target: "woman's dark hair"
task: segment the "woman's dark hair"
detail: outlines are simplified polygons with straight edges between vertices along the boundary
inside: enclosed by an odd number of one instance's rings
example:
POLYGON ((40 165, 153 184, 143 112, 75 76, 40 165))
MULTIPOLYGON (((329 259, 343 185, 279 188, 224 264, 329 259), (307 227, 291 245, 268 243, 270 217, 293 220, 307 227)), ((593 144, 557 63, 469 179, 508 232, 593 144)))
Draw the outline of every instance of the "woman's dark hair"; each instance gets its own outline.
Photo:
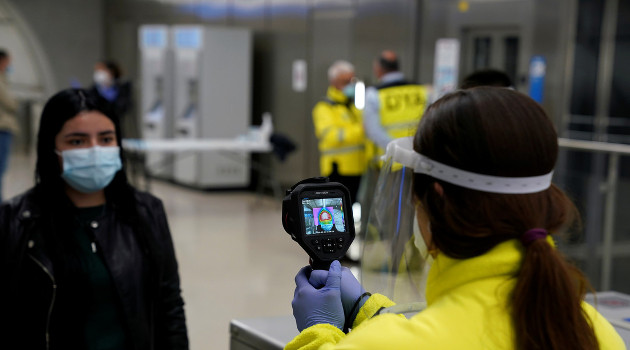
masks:
POLYGON ((119 80, 122 75, 122 70, 119 65, 119 64, 112 60, 106 59, 101 61, 100 61, 110 72, 111 73, 114 80, 119 80))
MULTIPOLYGON (((68 89, 57 93, 48 100, 42 112, 37 142, 37 150, 35 198, 41 212, 41 224, 45 226, 46 244, 48 253, 55 267, 55 276, 58 286, 59 306, 70 303, 76 307, 55 314, 60 318, 58 324, 80 325, 84 318, 82 304, 86 302, 86 282, 87 278, 80 269, 81 262, 77 254, 77 244, 72 234, 76 228, 77 223, 76 219, 77 211, 65 193, 65 183, 61 176, 62 168, 56 151, 55 138, 67 121, 84 112, 91 111, 100 112, 113 122, 119 146, 122 138, 119 120, 100 99, 88 90, 80 89, 68 89)), ((116 219, 126 223, 132 227, 145 254, 152 252, 150 241, 146 238, 148 233, 147 224, 140 219, 134 189, 128 183, 124 168, 117 172, 113 180, 105 189, 106 209, 114 212, 116 219)), ((121 145, 121 159, 124 165, 124 159, 121 145)))
POLYGON ((513 85, 513 84, 509 76, 504 72, 494 69, 485 69, 483 70, 476 71, 465 77, 461 85, 461 89, 467 89, 480 86, 510 87, 513 85))
MULTIPOLYGON (((540 105, 525 95, 506 88, 479 87, 468 90, 460 90, 445 96, 430 106, 423 117, 414 139, 414 150, 436 161, 461 169, 482 174, 507 177, 523 177, 543 175, 553 171, 558 153, 557 135, 553 125, 540 105)), ((577 218, 577 210, 567 196, 555 185, 544 191, 530 194, 494 194, 463 188, 423 175, 414 175, 414 191, 428 213, 432 234, 431 245, 450 257, 462 259, 480 256, 501 242, 519 238, 527 231, 534 228, 544 228, 552 234, 566 227, 577 218), (443 192, 439 194, 434 187, 435 181, 441 185, 443 192)), ((580 306, 589 284, 580 271, 572 265, 553 247, 546 241, 541 239, 524 248, 524 257, 512 297, 512 309, 517 347, 522 350, 539 349, 598 349, 598 343, 588 317, 580 306)))
MULTIPOLYGON (((37 159, 35 172, 37 189, 46 193, 50 199, 58 201, 63 192, 65 185, 60 175, 62 171, 56 151, 55 140, 56 136, 61 130, 66 122, 83 112, 92 111, 98 111, 110 119, 114 123, 116 136, 119 146, 122 139, 120 124, 119 120, 106 104, 102 103, 101 99, 89 91, 82 89, 66 89, 52 96, 45 105, 41 116, 37 142, 37 159)), ((115 177, 106 190, 109 199, 116 200, 123 193, 128 192, 128 182, 123 168, 115 177)), ((124 165, 124 155, 121 148, 120 155, 124 165)))

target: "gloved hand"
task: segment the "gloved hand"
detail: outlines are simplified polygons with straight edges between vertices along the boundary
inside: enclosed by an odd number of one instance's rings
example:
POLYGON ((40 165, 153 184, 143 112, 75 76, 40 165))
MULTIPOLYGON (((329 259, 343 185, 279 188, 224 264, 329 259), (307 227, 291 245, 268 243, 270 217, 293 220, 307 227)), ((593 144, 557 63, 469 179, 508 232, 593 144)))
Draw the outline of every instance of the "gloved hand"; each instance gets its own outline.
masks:
POLYGON ((325 323, 333 325, 341 330, 343 329, 345 318, 340 296, 341 273, 341 267, 339 261, 334 261, 331 265, 329 271, 323 271, 327 275, 322 288, 318 289, 312 286, 308 280, 311 267, 307 266, 301 269, 295 277, 296 287, 292 303, 293 313, 296 320, 297 327, 300 332, 305 329, 316 324, 325 323))
MULTIPOLYGON (((368 298, 364 297, 360 303, 354 311, 354 315, 349 315, 353 307, 357 300, 365 291, 361 284, 356 279, 349 268, 342 267, 341 278, 341 300, 343 307, 345 318, 350 320, 349 324, 352 325, 359 309, 368 298)), ((309 278, 310 284, 316 288, 321 288, 326 283, 327 275, 328 275, 327 271, 321 270, 313 270, 309 278)))

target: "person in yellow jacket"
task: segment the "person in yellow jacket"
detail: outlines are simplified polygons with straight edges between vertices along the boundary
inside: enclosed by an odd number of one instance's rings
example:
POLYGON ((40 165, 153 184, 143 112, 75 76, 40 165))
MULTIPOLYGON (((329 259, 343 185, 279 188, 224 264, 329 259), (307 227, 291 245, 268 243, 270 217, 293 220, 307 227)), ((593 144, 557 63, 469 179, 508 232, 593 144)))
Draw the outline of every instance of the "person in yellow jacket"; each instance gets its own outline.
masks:
POLYGON ((328 176, 330 180, 342 183, 350 190, 353 202, 359 186, 360 178, 365 169, 365 163, 364 146, 365 140, 360 111, 354 106, 354 85, 352 81, 354 77, 354 66, 348 62, 339 60, 333 63, 328 71, 329 86, 327 92, 326 98, 315 105, 312 114, 320 155, 320 171, 322 176, 328 176))
MULTIPOLYGON (((579 270, 569 263, 553 245, 552 235, 569 226, 578 214, 569 198, 551 181, 558 153, 557 135, 552 123, 539 105, 524 94, 504 88, 482 87, 448 94, 430 106, 414 137, 400 139, 388 145, 386 156, 401 165, 390 175, 400 178, 401 200, 397 206, 411 210, 400 210, 394 221, 416 216, 425 256, 417 259, 434 260, 430 268, 426 288, 426 308, 409 319, 401 315, 384 312, 395 303, 383 295, 366 293, 350 271, 334 261, 328 271, 314 270, 307 266, 298 272, 292 308, 300 334, 286 345, 285 349, 580 349, 622 350, 627 347, 609 322, 583 299, 588 283, 579 270), (403 203, 409 191, 413 199, 403 203)), ((383 172, 394 168, 386 165, 383 172)))
POLYGON ((366 147, 366 155, 368 162, 372 162, 381 155, 390 141, 400 137, 412 136, 415 132, 419 122, 429 102, 431 90, 430 86, 415 84, 405 79, 404 75, 399 69, 399 61, 396 53, 390 50, 384 50, 373 64, 374 74, 379 81, 378 86, 366 88, 366 98, 364 112, 364 126, 368 140, 366 147))

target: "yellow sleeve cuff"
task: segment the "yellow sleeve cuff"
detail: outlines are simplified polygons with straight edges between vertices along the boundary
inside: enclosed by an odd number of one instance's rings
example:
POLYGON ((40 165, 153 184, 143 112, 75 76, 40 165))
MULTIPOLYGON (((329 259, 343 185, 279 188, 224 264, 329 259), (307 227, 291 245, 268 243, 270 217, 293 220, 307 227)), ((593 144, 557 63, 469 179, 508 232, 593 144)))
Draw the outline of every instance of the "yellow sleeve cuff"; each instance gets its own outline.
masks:
POLYGON ((346 336, 339 328, 329 324, 316 324, 304 330, 290 342, 285 346, 284 350, 313 350, 318 349, 325 344, 335 344, 346 336))
POLYGON ((380 294, 373 294, 365 303, 361 308, 356 316, 352 327, 353 329, 357 327, 364 321, 371 318, 377 312, 382 308, 392 306, 396 304, 385 296, 380 294))

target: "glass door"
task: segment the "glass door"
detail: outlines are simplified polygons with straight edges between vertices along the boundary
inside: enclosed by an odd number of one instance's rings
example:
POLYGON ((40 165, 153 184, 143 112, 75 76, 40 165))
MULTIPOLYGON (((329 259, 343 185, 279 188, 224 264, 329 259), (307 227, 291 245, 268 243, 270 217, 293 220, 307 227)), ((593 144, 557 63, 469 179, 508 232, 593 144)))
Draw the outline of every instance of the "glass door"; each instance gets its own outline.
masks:
POLYGON ((520 35, 518 30, 513 28, 467 28, 464 32, 462 63, 462 77, 479 70, 492 68, 505 72, 510 78, 515 86, 520 82, 520 75, 518 71, 518 60, 520 52, 520 35))

